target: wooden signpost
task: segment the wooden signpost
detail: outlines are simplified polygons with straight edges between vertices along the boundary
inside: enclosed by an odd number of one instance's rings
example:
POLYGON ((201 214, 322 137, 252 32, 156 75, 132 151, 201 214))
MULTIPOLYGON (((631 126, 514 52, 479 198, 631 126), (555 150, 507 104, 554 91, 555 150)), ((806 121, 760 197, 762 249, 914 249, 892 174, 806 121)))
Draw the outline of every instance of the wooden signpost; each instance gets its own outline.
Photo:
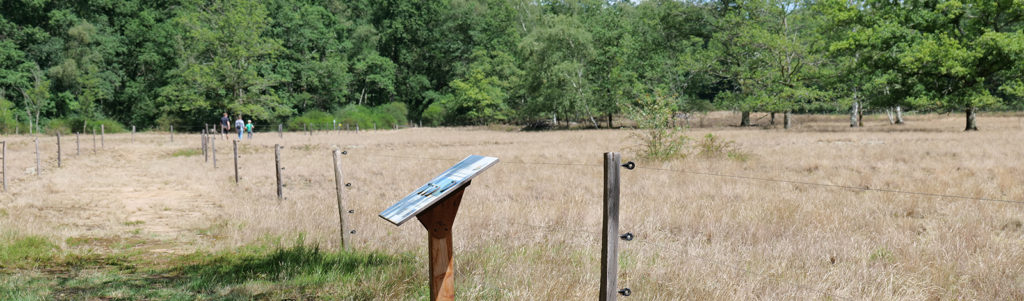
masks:
POLYGON ((474 177, 498 162, 498 158, 471 155, 434 178, 379 214, 384 219, 398 226, 416 216, 428 233, 429 267, 431 300, 454 300, 454 272, 452 238, 452 226, 465 189, 474 177))

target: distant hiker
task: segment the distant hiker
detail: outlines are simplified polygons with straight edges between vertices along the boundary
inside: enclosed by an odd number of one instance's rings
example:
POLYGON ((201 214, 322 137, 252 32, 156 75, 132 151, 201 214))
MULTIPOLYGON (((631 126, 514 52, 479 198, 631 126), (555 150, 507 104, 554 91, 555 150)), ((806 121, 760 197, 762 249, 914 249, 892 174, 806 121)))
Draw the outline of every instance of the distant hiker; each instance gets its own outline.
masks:
POLYGON ((224 112, 226 113, 223 113, 223 117, 221 119, 220 127, 220 131, 224 139, 228 139, 226 135, 227 135, 227 131, 231 129, 230 126, 230 118, 228 117, 228 113, 224 112))
POLYGON ((253 137, 253 125, 251 120, 248 120, 248 121, 245 127, 247 134, 248 139, 250 139, 250 141, 253 137))
POLYGON ((245 124, 243 120, 241 115, 240 114, 235 122, 235 127, 238 134, 238 140, 242 140, 242 135, 244 131, 245 128, 245 124))

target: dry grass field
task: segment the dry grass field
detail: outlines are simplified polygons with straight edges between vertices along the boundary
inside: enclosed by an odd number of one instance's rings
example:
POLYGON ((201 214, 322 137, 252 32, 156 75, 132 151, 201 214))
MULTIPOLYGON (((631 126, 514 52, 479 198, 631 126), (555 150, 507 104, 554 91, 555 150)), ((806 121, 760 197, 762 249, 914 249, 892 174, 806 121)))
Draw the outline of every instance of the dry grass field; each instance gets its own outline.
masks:
MULTIPOLYGON (((119 254, 131 260, 159 266, 198 253, 229 253, 256 245, 291 246, 301 235, 303 243, 331 251, 338 250, 338 225, 331 151, 335 146, 348 152, 343 158, 344 181, 353 184, 345 192, 346 221, 356 232, 349 243, 356 251, 395 255, 397 259, 355 280, 345 279, 307 289, 298 296, 328 299, 423 299, 427 276, 425 231, 414 220, 398 228, 376 216, 381 210, 470 153, 497 157, 502 161, 474 180, 466 192, 454 228, 458 298, 476 300, 593 300, 598 295, 603 151, 621 151, 624 161, 637 161, 638 169, 622 171, 621 231, 638 234, 636 240, 620 243, 620 287, 630 287, 634 300, 949 300, 1024 300, 1024 202, 1024 196, 1024 127, 1019 115, 979 115, 980 132, 962 132, 963 115, 908 115, 904 126, 890 126, 883 116, 866 116, 866 127, 850 129, 844 116, 795 116, 794 129, 726 126, 739 120, 738 114, 720 112, 704 117, 704 127, 689 129, 687 135, 697 139, 708 133, 733 141, 733 147, 747 155, 743 160, 698 156, 662 163, 638 160, 630 130, 581 130, 522 132, 496 128, 421 128, 353 133, 286 133, 283 139, 270 132, 240 143, 241 183, 234 184, 230 140, 217 139, 217 169, 202 157, 199 134, 176 134, 173 144, 166 133, 137 134, 133 144, 127 134, 107 135, 104 148, 93 153, 91 136, 82 136, 81 155, 75 155, 74 136, 64 138, 64 166, 57 169, 55 137, 40 137, 43 170, 37 177, 31 136, 7 136, 8 191, 0 195, 0 240, 41 236, 61 254, 119 254), (764 181, 752 177, 854 187, 986 198, 982 200, 764 181), (285 201, 275 198, 273 145, 281 145, 285 201), (361 295, 346 294, 347 289, 369 290, 361 295)), ((33 287, 44 300, 81 295, 58 288, 84 276, 77 270, 50 290, 32 281, 52 272, 32 265, 1 265, 0 288, 33 287)), ((238 281, 203 299, 270 299, 282 284, 264 281, 238 281)), ((85 299, 133 299, 135 295, 106 291, 85 299)), ((768 123, 756 113, 755 123, 768 123)), ((152 300, 164 297, 141 293, 152 300)))

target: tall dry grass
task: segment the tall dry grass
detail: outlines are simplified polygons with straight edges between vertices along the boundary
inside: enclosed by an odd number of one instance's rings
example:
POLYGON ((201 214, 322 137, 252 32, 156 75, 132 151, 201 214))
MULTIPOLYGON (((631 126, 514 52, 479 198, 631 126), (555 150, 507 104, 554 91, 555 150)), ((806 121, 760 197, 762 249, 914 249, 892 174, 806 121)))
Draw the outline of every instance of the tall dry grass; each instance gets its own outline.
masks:
MULTIPOLYGON (((850 129, 844 116, 797 116, 794 130, 728 127, 739 115, 713 112, 705 121, 710 127, 690 130, 691 138, 710 133, 733 141, 736 148, 751 154, 748 161, 696 157, 667 163, 638 162, 638 170, 623 170, 621 229, 638 235, 633 242, 620 242, 620 287, 629 287, 640 300, 714 299, 1024 299, 1024 204, 842 189, 654 170, 649 168, 812 182, 847 186, 1017 200, 1024 200, 1021 119, 1014 116, 981 116, 981 132, 963 133, 960 115, 907 116, 907 126, 889 126, 882 116, 868 116, 866 128, 850 129)), ((9 136, 10 191, 0 199, 0 227, 21 233, 47 235, 70 249, 109 247, 108 241, 136 242, 151 254, 185 253, 200 249, 225 249, 269 240, 292 241, 300 233, 324 247, 339 247, 331 149, 336 146, 349 152, 343 159, 345 181, 354 184, 345 191, 346 223, 354 227, 353 248, 425 254, 425 233, 415 220, 397 228, 375 214, 470 153, 497 157, 502 161, 473 181, 466 193, 454 227, 459 298, 534 300, 594 299, 598 290, 603 151, 624 151, 624 159, 636 158, 629 130, 594 130, 543 132, 506 132, 475 128, 443 128, 353 133, 286 134, 283 140, 268 132, 240 145, 242 182, 234 185, 230 141, 217 140, 218 169, 198 156, 172 156, 178 150, 199 147, 199 136, 178 134, 170 144, 165 133, 140 134, 132 145, 126 135, 107 136, 107 151, 70 157, 65 168, 44 167, 41 178, 30 175, 31 139, 9 136), (273 144, 282 143, 286 201, 275 197, 273 144)), ((40 144, 44 154, 56 149, 40 144)))

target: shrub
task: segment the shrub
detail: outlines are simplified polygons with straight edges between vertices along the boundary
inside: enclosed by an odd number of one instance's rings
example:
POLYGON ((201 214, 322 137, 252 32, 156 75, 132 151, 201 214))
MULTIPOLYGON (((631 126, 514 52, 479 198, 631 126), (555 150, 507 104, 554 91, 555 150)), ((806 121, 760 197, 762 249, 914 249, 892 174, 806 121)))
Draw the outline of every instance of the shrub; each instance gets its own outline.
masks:
POLYGON ((653 95, 646 95, 637 101, 637 105, 629 105, 623 110, 630 119, 634 120, 642 131, 633 134, 640 142, 639 155, 647 159, 662 161, 685 157, 685 147, 690 138, 684 135, 682 128, 674 126, 671 121, 673 113, 673 109, 668 98, 657 93, 653 95))
POLYGON ((102 124, 102 130, 107 133, 117 133, 126 132, 125 126, 115 120, 107 118, 96 119, 92 119, 81 117, 70 117, 49 120, 46 125, 46 133, 51 134, 55 134, 59 132, 66 135, 76 132, 87 133, 91 133, 94 128, 97 133, 100 133, 102 124))
POLYGON ((359 105, 349 104, 334 114, 340 124, 348 124, 353 127, 358 124, 360 128, 364 129, 373 128, 375 123, 378 128, 390 128, 396 125, 400 125, 408 123, 407 115, 408 109, 404 103, 394 102, 371 108, 359 105))
POLYGON ((443 104, 436 102, 428 106, 421 115, 423 122, 429 126, 440 126, 444 121, 444 119, 447 113, 445 108, 443 104))
POLYGON ((696 145, 697 155, 707 158, 727 157, 727 158, 739 161, 747 161, 750 155, 737 149, 732 141, 727 140, 709 133, 701 140, 696 145))
POLYGON ((290 130, 302 130, 309 126, 313 126, 314 129, 319 129, 330 128, 335 118, 329 113, 321 111, 309 111, 297 117, 290 119, 287 123, 287 128, 290 130))

